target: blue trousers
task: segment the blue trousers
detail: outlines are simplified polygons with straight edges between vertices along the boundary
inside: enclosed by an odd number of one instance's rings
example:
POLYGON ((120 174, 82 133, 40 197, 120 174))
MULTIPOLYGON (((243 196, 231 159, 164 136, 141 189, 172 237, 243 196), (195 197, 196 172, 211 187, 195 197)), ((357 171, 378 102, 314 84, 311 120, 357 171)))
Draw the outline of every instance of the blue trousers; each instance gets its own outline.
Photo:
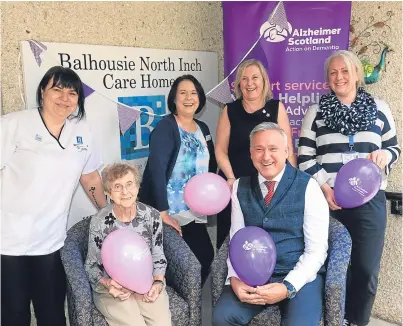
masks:
MULTIPOLYGON (((320 324, 323 306, 324 278, 322 275, 318 275, 314 281, 307 284, 301 289, 293 299, 286 299, 278 303, 281 315, 281 326, 316 326, 320 324)), ((212 322, 214 326, 228 326, 232 325, 241 326, 247 325, 253 318, 269 306, 265 306, 242 303, 234 293, 231 286, 225 286, 224 290, 213 312, 213 320, 212 322)))
POLYGON ((368 325, 377 290, 380 263, 383 250, 387 216, 386 211, 386 201, 385 192, 380 190, 372 200, 365 204, 359 207, 350 209, 344 209, 331 212, 331 214, 347 227, 352 239, 352 248, 350 264, 347 277, 346 312, 346 318, 351 322, 359 326, 368 325))
POLYGON ((38 326, 66 326, 66 321, 64 308, 64 304, 66 293, 66 285, 65 274, 60 255, 60 250, 50 254, 34 256, 17 256, 1 255, 1 326, 29 326, 31 322, 30 302, 32 301, 38 326))

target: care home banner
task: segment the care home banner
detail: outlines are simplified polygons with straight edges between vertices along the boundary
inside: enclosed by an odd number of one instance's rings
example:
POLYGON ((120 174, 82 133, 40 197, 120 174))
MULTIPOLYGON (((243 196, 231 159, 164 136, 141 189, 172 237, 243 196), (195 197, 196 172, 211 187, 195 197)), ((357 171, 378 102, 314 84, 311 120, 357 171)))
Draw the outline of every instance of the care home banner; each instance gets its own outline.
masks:
MULTIPOLYGON (((71 68, 77 72, 85 85, 85 107, 88 121, 95 137, 96 144, 101 153, 104 165, 123 159, 134 161, 141 171, 144 167, 148 156, 149 136, 156 124, 168 111, 166 102, 170 87, 177 77, 186 74, 192 74, 199 80, 206 92, 218 83, 218 66, 217 53, 188 51, 77 44, 54 43, 31 40, 21 42, 24 77, 26 108, 33 109, 37 107, 35 98, 37 86, 48 68, 58 65, 71 68)), ((83 217, 96 213, 95 209, 82 189, 78 187, 73 199, 69 221, 69 227, 83 217)), ((208 101, 206 107, 199 118, 208 124, 214 140, 219 108, 208 101)))
MULTIPOLYGON (((286 107, 292 129, 295 148, 297 145, 303 116, 310 105, 318 102, 321 94, 328 92, 328 87, 324 80, 324 72, 323 68, 325 60, 330 54, 336 50, 348 48, 351 2, 300 1, 290 2, 223 2, 224 28, 224 62, 225 76, 228 76, 243 59, 259 59, 267 69, 272 87, 274 97, 282 101, 286 107)), ((232 91, 236 73, 235 71, 228 78, 232 91)))

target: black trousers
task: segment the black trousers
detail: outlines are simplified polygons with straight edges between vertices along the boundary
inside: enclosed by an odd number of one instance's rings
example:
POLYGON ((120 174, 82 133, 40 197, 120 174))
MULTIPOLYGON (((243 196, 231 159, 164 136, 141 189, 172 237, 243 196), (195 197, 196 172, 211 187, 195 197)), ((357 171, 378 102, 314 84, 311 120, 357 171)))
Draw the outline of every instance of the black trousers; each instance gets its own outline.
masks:
POLYGON ((60 252, 57 251, 51 254, 38 256, 15 256, 1 255, 1 326, 29 326, 31 318, 30 307, 30 301, 32 300, 37 321, 37 326, 66 326, 66 321, 64 307, 65 296, 66 292, 65 274, 60 257, 60 252))
POLYGON ((217 240, 216 245, 217 251, 221 246, 225 240, 229 233, 231 225, 231 211, 232 207, 231 204, 231 200, 224 210, 217 214, 217 240))
POLYGON ((202 286, 207 278, 209 274, 211 264, 214 258, 214 250, 208 233, 207 228, 205 223, 195 223, 194 221, 182 227, 181 226, 183 238, 197 258, 201 265, 201 272, 202 286))
POLYGON ((383 250, 386 225, 386 199, 384 191, 379 191, 375 197, 369 202, 359 207, 351 209, 343 209, 339 211, 330 212, 333 216, 346 226, 352 239, 352 249, 350 265, 348 272, 347 285, 346 308, 346 318, 351 322, 359 326, 368 325, 377 289, 381 258, 383 250))

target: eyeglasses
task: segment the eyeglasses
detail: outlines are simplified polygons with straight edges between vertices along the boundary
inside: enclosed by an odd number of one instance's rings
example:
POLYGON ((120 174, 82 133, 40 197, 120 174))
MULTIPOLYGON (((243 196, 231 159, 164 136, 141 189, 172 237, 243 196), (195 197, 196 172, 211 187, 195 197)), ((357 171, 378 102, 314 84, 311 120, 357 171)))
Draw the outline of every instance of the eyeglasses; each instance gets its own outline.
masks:
POLYGON ((130 181, 128 182, 127 182, 125 186, 121 184, 116 184, 111 187, 111 191, 116 192, 122 192, 125 187, 127 191, 132 190, 136 187, 136 184, 134 182, 130 181))

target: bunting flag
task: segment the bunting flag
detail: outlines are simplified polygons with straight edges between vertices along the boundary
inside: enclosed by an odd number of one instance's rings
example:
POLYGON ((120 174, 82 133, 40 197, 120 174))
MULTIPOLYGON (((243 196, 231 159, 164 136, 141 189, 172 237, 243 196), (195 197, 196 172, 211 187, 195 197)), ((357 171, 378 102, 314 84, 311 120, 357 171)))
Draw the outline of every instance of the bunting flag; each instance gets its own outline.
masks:
POLYGON ((42 61, 41 54, 48 49, 47 48, 47 47, 40 42, 32 40, 30 40, 28 41, 32 52, 39 67, 40 66, 41 66, 42 61))
POLYGON ((209 98, 214 100, 220 103, 225 104, 233 102, 235 99, 230 89, 229 81, 228 80, 229 75, 227 78, 226 78, 206 94, 209 98))
POLYGON ((91 94, 95 92, 96 91, 87 85, 88 84, 82 83, 83 85, 84 93, 84 97, 86 98, 91 95, 91 94))
MULTIPOLYGON (((129 129, 136 120, 140 117, 141 113, 158 117, 164 117, 165 115, 160 115, 148 112, 147 111, 143 112, 138 109, 116 101, 106 96, 102 93, 97 92, 97 93, 114 102, 117 104, 117 108, 119 120, 120 129, 123 135, 129 129)), ((29 40, 28 42, 35 59, 39 67, 41 66, 43 53, 47 50, 46 45, 36 40, 29 40)), ((84 82, 83 81, 84 97, 86 98, 97 91, 84 82)))
POLYGON ((280 1, 271 14, 268 20, 269 23, 276 26, 282 29, 278 31, 280 32, 285 29, 288 29, 288 25, 289 25, 286 14, 283 2, 281 1, 280 1))
POLYGON ((231 103, 235 100, 235 96, 232 94, 229 81, 230 76, 235 72, 238 67, 253 50, 259 42, 263 36, 268 37, 274 37, 275 34, 280 33, 285 29, 287 30, 289 29, 289 25, 285 11, 283 1, 280 1, 274 9, 269 16, 267 20, 262 26, 260 30, 260 36, 242 58, 240 61, 223 80, 206 94, 207 97, 220 103, 223 104, 231 103), (269 25, 275 28, 270 31, 269 32, 266 25, 269 25))
POLYGON ((126 105, 119 103, 118 102, 117 107, 120 129, 123 136, 126 132, 132 125, 140 116, 142 112, 138 110, 132 108, 126 105))
MULTIPOLYGON (((167 114, 159 114, 151 112, 146 111, 142 111, 138 108, 119 102, 111 98, 103 93, 98 91, 91 87, 83 81, 83 77, 80 77, 83 83, 84 95, 85 98, 89 97, 91 94, 96 93, 102 96, 106 99, 116 103, 117 110, 119 121, 120 130, 123 135, 131 128, 134 122, 138 120, 142 113, 157 118, 162 118, 167 114)), ((39 67, 42 63, 43 53, 47 51, 47 46, 40 42, 36 40, 29 40, 28 42, 32 53, 39 67)), ((224 97, 219 102, 225 103, 232 102, 234 99, 231 94, 229 85, 225 86, 224 91, 220 93, 222 93, 224 97)), ((53 60, 57 66, 57 60, 53 60)), ((218 92, 220 88, 216 87, 218 92)), ((161 102, 159 105, 162 106, 161 102)))

